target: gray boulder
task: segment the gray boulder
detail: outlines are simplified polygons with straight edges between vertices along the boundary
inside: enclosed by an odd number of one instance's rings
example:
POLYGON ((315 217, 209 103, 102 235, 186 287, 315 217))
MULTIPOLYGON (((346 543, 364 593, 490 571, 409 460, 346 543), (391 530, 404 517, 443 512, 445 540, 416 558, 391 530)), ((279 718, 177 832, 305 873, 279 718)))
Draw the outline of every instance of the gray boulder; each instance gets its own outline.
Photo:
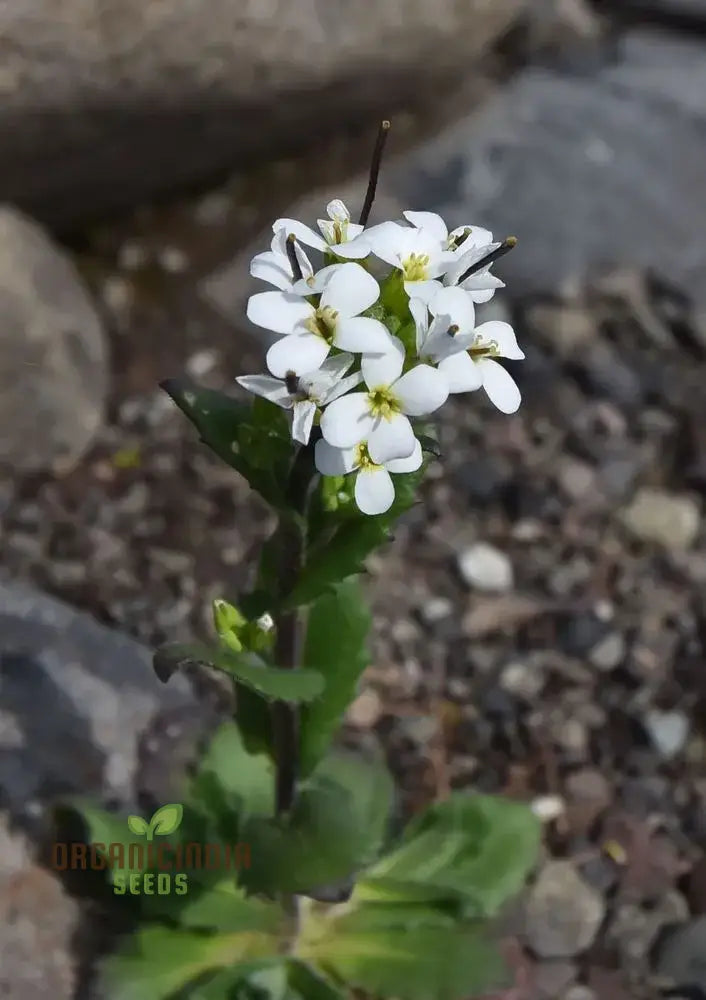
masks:
POLYGON ((0 198, 17 203, 42 220, 61 225, 138 202, 288 146, 310 144, 323 132, 384 115, 413 93, 433 95, 441 83, 460 78, 513 21, 524 0, 380 0, 362 5, 342 0, 164 0, 146 3, 142 0, 14 0, 0 5, 0 198))
POLYGON ((150 652, 135 641, 96 623, 91 617, 22 584, 0 580, 0 799, 18 820, 30 825, 42 815, 43 807, 62 795, 79 794, 125 805, 133 801, 137 767, 139 738, 159 711, 194 703, 186 679, 177 675, 164 687, 152 673, 150 652))
MULTIPOLYGON (((571 73, 563 68, 528 67, 480 111, 450 127, 420 148, 385 163, 371 222, 397 216, 405 208, 441 212, 450 227, 468 223, 489 227, 497 236, 518 235, 519 247, 495 266, 511 294, 555 292, 560 284, 614 263, 652 268, 683 287, 703 309, 706 304, 706 187, 703 182, 703 165, 706 161, 706 46, 703 41, 643 30, 627 33, 614 59, 587 73, 571 73)), ((272 234, 264 233, 246 251, 202 281, 202 295, 220 311, 242 325, 246 298, 260 285, 248 277, 249 257, 268 246, 272 234)), ((283 213, 312 223, 332 196, 341 197, 356 214, 363 199, 365 180, 315 194, 283 213)))
POLYGON ((101 424, 109 379, 107 342, 100 319, 71 260, 47 236, 40 227, 10 207, 0 205, 0 423, 0 466, 19 473, 52 468, 67 470, 85 453, 101 424))

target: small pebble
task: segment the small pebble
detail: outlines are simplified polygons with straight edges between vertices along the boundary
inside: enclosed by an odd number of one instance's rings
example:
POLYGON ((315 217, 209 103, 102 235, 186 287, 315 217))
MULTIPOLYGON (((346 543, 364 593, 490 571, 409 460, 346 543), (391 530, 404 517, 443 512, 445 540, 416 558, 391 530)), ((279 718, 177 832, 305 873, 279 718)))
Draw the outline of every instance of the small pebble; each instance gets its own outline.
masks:
POLYGON ((437 623, 450 616, 453 611, 453 603, 450 599, 440 596, 429 598, 421 608, 421 616, 426 625, 432 625, 437 623))
POLYGON ((216 368, 220 359, 219 353, 214 350, 205 349, 196 352, 188 359, 185 366, 188 374, 194 378, 199 378, 204 376, 216 368))
POLYGON ((661 711, 653 708, 645 714, 643 721, 645 727, 655 748, 665 760, 669 760, 678 755, 684 748, 688 739, 690 726, 688 717, 680 711, 661 711))
POLYGON ((699 504, 690 496, 673 494, 659 489, 644 487, 636 493, 632 503, 621 513, 621 519, 626 528, 637 538, 643 541, 656 543, 672 550, 686 550, 694 543, 699 531, 701 516, 699 504))
POLYGON ((570 958, 583 952, 593 943, 605 913, 605 899, 584 881, 569 861, 550 861, 544 866, 530 892, 525 909, 525 936, 530 947, 541 958, 570 958))
POLYGON ((626 654, 626 644, 622 633, 615 632, 609 634, 598 643, 591 651, 589 655, 589 660, 593 666, 602 671, 610 671, 616 669, 624 659, 626 654))
POLYGON ((382 700, 375 689, 367 689, 360 694, 349 707, 347 714, 347 719, 354 727, 365 729, 374 726, 379 720, 383 712, 382 700))
POLYGON ((552 795, 536 797, 531 804, 531 810, 538 819, 545 823, 553 822, 565 813, 565 805, 564 801, 560 796, 552 795))
POLYGON ((521 698, 526 701, 530 702, 539 695, 544 685, 545 679, 543 674, 539 669, 531 667, 520 661, 513 661, 504 667, 500 676, 500 685, 506 691, 521 698))
POLYGON ((189 261, 188 257, 184 251, 177 247, 169 246, 160 250, 158 257, 159 263, 162 269, 167 272, 173 274, 177 274, 182 273, 188 269, 189 265, 189 261))
POLYGON ((496 548, 486 543, 477 543, 461 551, 458 557, 458 567, 464 582, 468 585, 477 589, 489 592, 507 592, 513 587, 513 572, 512 565, 507 555, 496 548))

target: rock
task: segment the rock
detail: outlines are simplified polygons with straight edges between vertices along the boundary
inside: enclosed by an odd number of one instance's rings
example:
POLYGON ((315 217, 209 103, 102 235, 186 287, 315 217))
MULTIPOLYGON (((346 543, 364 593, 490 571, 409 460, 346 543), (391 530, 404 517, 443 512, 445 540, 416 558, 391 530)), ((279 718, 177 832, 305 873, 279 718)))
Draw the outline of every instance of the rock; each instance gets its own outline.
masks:
POLYGON ((706 991, 706 916, 702 916, 681 925, 666 935, 658 949, 656 960, 656 970, 658 974, 672 980, 680 988, 699 988, 706 991))
POLYGON ((424 623, 429 626, 435 625, 447 618, 452 614, 454 609, 453 602, 449 599, 442 596, 435 596, 428 599, 421 608, 421 617, 424 623))
MULTIPOLYGON (((441 213, 453 225, 469 222, 488 227, 499 235, 517 234, 519 247, 495 267, 514 294, 555 291, 558 286, 614 261, 660 270, 667 279, 689 290, 700 304, 706 304, 706 246, 700 222, 706 215, 706 191, 694 166, 706 158, 705 104, 706 68, 701 39, 635 29, 622 38, 617 57, 589 75, 529 66, 479 113, 451 126, 433 140, 390 165, 382 178, 381 190, 395 193, 401 207, 420 207, 441 213)), ((625 384, 620 391, 635 391, 625 384)))
POLYGON ((140 0, 64 0, 60 7, 37 4, 36 0, 19 0, 0 9, 0 36, 4 39, 0 108, 0 195, 53 224, 65 225, 108 211, 152 200, 153 196, 286 149, 316 144, 326 132, 389 115, 410 93, 434 95, 445 81, 454 82, 506 31, 521 7, 522 0, 441 0, 432 7, 423 0, 382 0, 360 17, 358 9, 340 1, 272 0, 268 3, 244 3, 240 0, 211 0, 207 17, 193 0, 170 0, 146 4, 140 0))
POLYGON ((531 890, 525 908, 525 935, 528 944, 539 957, 545 959, 557 959, 570 958, 586 950, 593 942, 604 916, 605 904, 603 898, 580 877, 571 863, 567 861, 551 861, 544 866, 531 890))
POLYGON ((578 973, 577 967, 572 963, 564 961, 538 962, 534 968, 533 982, 538 1000, 556 1000, 576 980, 578 973))
POLYGON ((361 692, 348 709, 346 715, 347 721, 357 728, 367 729, 373 727, 380 719, 384 710, 381 698, 377 691, 371 688, 361 692))
POLYGON ((71 467, 87 449, 101 424, 108 387, 107 345, 101 322, 70 259, 47 237, 40 227, 10 207, 0 205, 0 310, 3 318, 0 333, 0 466, 5 464, 17 472, 38 471, 58 465, 63 471, 71 467))
POLYGON ((534 598, 512 594, 475 599, 462 621, 462 632, 471 639, 503 632, 514 631, 541 615, 546 609, 546 604, 534 598))
POLYGON ((568 801, 567 812, 568 825, 575 835, 586 833, 605 809, 609 806, 613 798, 613 792, 607 780, 599 771, 589 768, 584 768, 570 774, 566 779, 565 792, 568 801))
POLYGON ((684 713, 675 710, 666 712, 653 709, 645 713, 643 722, 653 744, 663 758, 669 760, 681 753, 685 746, 688 738, 690 726, 689 719, 684 713))
POLYGON ((75 996, 76 974, 72 943, 78 929, 79 907, 54 876, 34 863, 32 846, 22 834, 10 832, 7 814, 0 812, 0 995, 11 1000, 70 1000, 75 996))
POLYGON ((465 549, 458 555, 458 566, 464 582, 470 586, 480 590, 492 592, 505 592, 511 589, 513 585, 513 572, 512 565, 508 557, 502 552, 489 544, 480 542, 465 549))
POLYGON ((590 651, 589 660, 593 666, 602 671, 608 672, 618 667, 626 656, 626 644, 623 635, 618 632, 612 632, 607 635, 590 651))
POLYGON ((138 736, 160 707, 188 703, 196 710, 185 678, 176 675, 163 687, 152 672, 150 652, 133 640, 101 626, 85 615, 24 585, 0 580, 0 695, 5 713, 14 720, 15 734, 10 747, 0 744, 0 796, 11 812, 26 821, 37 808, 59 795, 79 793, 109 799, 126 805, 132 803, 138 736))
POLYGON ((643 541, 656 543, 673 550, 684 550, 689 548, 695 540, 700 529, 701 512, 697 501, 689 496, 677 495, 655 488, 643 487, 637 492, 630 505, 621 512, 621 519, 626 528, 636 537, 643 541))
POLYGON ((501 687, 507 692, 531 704, 542 690, 546 681, 546 677, 544 671, 538 667, 521 661, 512 661, 503 668, 499 680, 501 687))

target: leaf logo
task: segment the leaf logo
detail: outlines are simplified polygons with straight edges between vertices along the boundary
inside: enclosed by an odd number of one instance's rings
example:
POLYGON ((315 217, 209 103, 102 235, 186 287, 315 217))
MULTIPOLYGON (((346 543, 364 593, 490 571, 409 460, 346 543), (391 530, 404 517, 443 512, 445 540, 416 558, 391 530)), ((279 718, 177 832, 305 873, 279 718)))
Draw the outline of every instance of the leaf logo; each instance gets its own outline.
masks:
POLYGON ((152 841, 155 835, 166 836, 175 832, 181 824, 183 816, 183 806, 179 804, 168 804, 159 808, 154 814, 149 822, 137 815, 130 815, 127 820, 128 826, 132 833, 139 836, 146 836, 148 841, 152 841))

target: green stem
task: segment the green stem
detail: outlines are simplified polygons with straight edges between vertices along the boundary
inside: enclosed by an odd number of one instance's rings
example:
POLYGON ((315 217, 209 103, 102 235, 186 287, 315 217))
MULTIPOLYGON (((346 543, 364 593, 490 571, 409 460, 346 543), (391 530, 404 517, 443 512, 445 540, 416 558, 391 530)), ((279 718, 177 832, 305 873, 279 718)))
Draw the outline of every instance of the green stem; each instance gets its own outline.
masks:
MULTIPOLYGON (((279 596, 282 600, 292 591, 301 574, 306 553, 306 513, 311 482, 315 472, 313 460, 314 441, 312 436, 310 444, 299 449, 291 468, 288 489, 288 499, 292 515, 281 519, 278 532, 280 538, 279 551, 279 596)), ((299 714, 296 706, 283 702, 275 702, 272 708, 273 733, 276 768, 276 811, 278 816, 291 810, 295 799, 298 768, 299 736, 299 714)), ((280 614, 278 619, 274 661, 279 668, 296 669, 300 666, 306 625, 303 611, 297 609, 280 614)))

